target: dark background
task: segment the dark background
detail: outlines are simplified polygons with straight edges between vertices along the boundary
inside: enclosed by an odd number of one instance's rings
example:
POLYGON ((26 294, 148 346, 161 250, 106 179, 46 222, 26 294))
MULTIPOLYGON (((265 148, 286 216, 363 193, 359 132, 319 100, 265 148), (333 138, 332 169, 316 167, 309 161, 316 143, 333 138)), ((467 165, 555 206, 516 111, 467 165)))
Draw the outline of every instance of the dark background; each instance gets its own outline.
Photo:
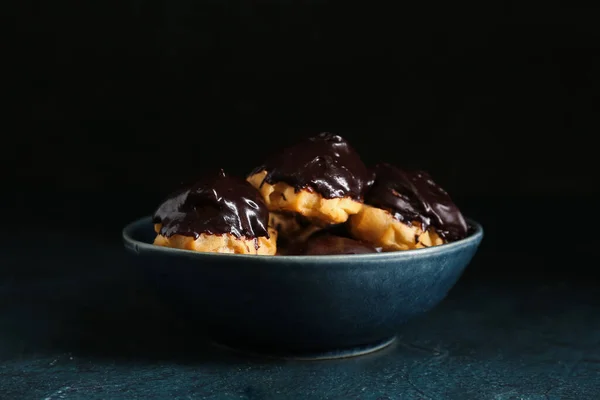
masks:
POLYGON ((600 37, 599 10, 556 0, 542 3, 498 1, 484 2, 368 3, 313 1, 248 2, 222 1, 131 1, 18 3, 6 10, 6 25, 12 30, 4 46, 6 114, 2 154, 4 179, 3 200, 5 225, 31 232, 42 229, 60 229, 117 242, 124 223, 152 212, 158 201, 181 181, 192 179, 208 167, 221 166, 233 174, 245 174, 267 154, 306 135, 328 130, 344 135, 370 164, 382 159, 402 166, 426 169, 453 197, 466 214, 482 222, 487 233, 476 270, 509 279, 571 276, 587 279, 596 273, 586 259, 598 244, 598 199, 597 148, 593 141, 599 130, 600 37))

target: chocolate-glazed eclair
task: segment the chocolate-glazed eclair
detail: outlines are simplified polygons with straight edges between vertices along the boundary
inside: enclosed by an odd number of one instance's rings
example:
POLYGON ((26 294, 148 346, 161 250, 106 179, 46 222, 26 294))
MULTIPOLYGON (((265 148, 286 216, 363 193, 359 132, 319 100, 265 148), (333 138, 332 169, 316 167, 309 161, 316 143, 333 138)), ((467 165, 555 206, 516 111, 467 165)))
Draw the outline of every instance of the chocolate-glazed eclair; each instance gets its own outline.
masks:
POLYGON ((437 185, 428 173, 421 171, 405 171, 386 163, 380 163, 375 168, 375 181, 365 196, 365 205, 359 213, 351 217, 348 224, 353 237, 381 247, 386 251, 403 250, 433 246, 461 239, 467 236, 467 225, 463 216, 446 191, 437 185))
POLYGON ((316 224, 325 225, 345 222, 349 216, 360 211, 364 193, 372 182, 372 175, 353 148, 341 136, 330 133, 322 133, 287 148, 270 158, 263 164, 252 171, 247 180, 259 190, 270 211, 279 212, 294 212, 308 218, 316 224))
POLYGON ((199 181, 172 194, 159 206, 153 216, 157 236, 154 241, 155 245, 205 252, 274 255, 276 251, 277 231, 268 227, 269 212, 260 195, 250 184, 242 179, 228 176, 222 171, 205 177, 199 181))
POLYGON ((316 232, 320 231, 324 228, 313 224, 308 220, 300 215, 295 213, 270 212, 269 221, 269 227, 276 230, 278 234, 277 243, 277 254, 280 255, 292 254, 298 246, 300 246, 312 235, 316 232))

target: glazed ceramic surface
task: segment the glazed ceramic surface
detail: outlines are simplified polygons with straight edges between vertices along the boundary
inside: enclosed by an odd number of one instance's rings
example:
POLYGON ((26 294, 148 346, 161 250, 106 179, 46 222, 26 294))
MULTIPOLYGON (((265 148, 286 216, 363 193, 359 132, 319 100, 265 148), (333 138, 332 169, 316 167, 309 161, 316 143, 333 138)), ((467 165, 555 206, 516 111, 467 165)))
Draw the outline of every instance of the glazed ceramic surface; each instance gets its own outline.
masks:
POLYGON ((204 253, 154 246, 152 242, 155 236, 150 218, 146 217, 130 224, 123 231, 124 244, 162 295, 163 300, 190 321, 190 329, 199 329, 217 342, 232 347, 276 354, 351 354, 354 349, 363 353, 371 346, 375 349, 391 341, 405 321, 434 307, 447 295, 473 257, 483 237, 483 230, 479 224, 469 220, 472 232, 467 238, 453 243, 417 250, 360 255, 302 256, 265 256, 204 253))

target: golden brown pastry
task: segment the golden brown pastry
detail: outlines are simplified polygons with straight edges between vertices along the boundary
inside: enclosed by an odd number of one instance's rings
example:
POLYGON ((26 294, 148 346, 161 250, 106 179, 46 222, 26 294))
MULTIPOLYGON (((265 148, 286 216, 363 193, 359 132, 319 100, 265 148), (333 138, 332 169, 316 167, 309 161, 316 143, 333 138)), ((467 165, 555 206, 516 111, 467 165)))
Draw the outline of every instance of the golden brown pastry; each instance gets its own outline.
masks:
POLYGON ((218 173, 208 176, 191 186, 178 191, 169 196, 158 208, 153 218, 157 235, 154 241, 156 245, 196 251, 241 254, 274 255, 277 249, 277 231, 268 227, 269 212, 258 192, 244 180, 227 176, 222 170, 218 173))
POLYGON ((312 137, 296 145, 283 150, 254 170, 247 179, 260 193, 269 210, 273 212, 290 212, 297 213, 310 220, 316 225, 324 226, 346 222, 348 216, 360 212, 364 191, 372 182, 372 177, 358 155, 342 137, 328 133, 323 133, 317 136, 312 137))
POLYGON ((414 221, 409 224, 401 222, 388 211, 383 209, 365 205, 359 213, 351 217, 349 224, 349 229, 353 237, 366 242, 371 243, 375 246, 380 247, 385 251, 393 251, 406 250, 427 247, 444 243, 443 239, 436 233, 434 228, 430 227, 424 232, 419 222, 414 221))
POLYGON ((280 182, 273 184, 266 182, 267 171, 262 171, 249 176, 248 180, 254 187, 258 189, 264 200, 269 210, 285 212, 290 212, 297 213, 310 220, 315 224, 322 225, 342 223, 347 220, 349 215, 357 213, 363 205, 349 196, 329 199, 318 193, 305 188, 298 190, 284 182, 280 182))
MULTIPOLYGON (((223 234, 219 235, 202 233, 195 237, 176 234, 168 237, 158 234, 154 241, 154 245, 204 252, 211 252, 237 254, 274 255, 277 250, 277 237, 278 233, 275 229, 269 228, 269 237, 264 236, 253 239, 239 238, 231 234, 223 234)), ((159 234, 161 225, 155 223, 155 230, 159 234)))
POLYGON ((380 164, 375 167, 375 180, 365 197, 365 204, 360 212, 350 218, 348 223, 350 232, 357 239, 371 243, 387 251, 407 250, 438 245, 463 238, 467 235, 467 225, 462 215, 447 193, 433 181, 427 173, 421 171, 411 172, 401 170, 388 164, 380 164))
POLYGON ((298 214, 292 213, 270 212, 269 215, 269 227, 276 230, 278 233, 278 238, 291 239, 300 239, 303 237, 307 237, 324 228, 312 224, 306 219, 298 214))
POLYGON ((269 218, 269 228, 276 230, 278 234, 277 239, 277 255, 284 255, 295 254, 298 248, 302 246, 310 236, 317 232, 321 231, 323 227, 311 224, 310 221, 298 214, 292 213, 271 212, 269 218))

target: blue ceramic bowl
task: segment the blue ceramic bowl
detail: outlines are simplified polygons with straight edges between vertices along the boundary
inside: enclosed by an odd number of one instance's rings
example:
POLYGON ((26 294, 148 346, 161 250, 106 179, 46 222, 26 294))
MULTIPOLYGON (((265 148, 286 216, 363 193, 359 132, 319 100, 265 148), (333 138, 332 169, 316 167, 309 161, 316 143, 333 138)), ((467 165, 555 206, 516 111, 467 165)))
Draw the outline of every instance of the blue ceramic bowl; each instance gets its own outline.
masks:
POLYGON ((402 323, 412 317, 430 310, 446 296, 474 255, 483 237, 482 226, 469 220, 472 232, 467 238, 453 243, 417 250, 359 255, 299 256, 265 256, 204 253, 153 246, 154 233, 151 219, 147 217, 131 223, 123 231, 124 244, 152 280, 164 299, 191 322, 198 326, 216 342, 240 349, 276 354, 325 357, 364 353, 383 347, 392 342, 402 323))

